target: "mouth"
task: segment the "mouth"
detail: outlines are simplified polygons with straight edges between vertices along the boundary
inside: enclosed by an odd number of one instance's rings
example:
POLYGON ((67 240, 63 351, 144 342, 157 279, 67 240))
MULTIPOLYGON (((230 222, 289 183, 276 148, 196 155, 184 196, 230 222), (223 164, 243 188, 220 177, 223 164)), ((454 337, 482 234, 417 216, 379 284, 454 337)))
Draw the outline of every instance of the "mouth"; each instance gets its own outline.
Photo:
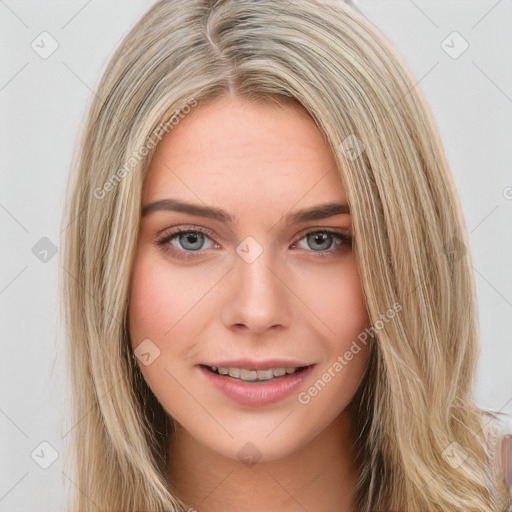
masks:
POLYGON ((204 365, 199 365, 214 374, 227 377, 244 382, 255 383, 264 383, 278 380, 289 375, 301 373, 314 365, 312 365, 289 367, 271 367, 264 369, 252 369, 237 367, 223 367, 204 365))
POLYGON ((248 360, 236 360, 197 365, 200 372, 208 386, 219 391, 232 401, 245 406, 269 406, 283 401, 291 396, 300 387, 304 385, 310 377, 316 364, 306 364, 297 361, 271 360, 257 362, 248 360))

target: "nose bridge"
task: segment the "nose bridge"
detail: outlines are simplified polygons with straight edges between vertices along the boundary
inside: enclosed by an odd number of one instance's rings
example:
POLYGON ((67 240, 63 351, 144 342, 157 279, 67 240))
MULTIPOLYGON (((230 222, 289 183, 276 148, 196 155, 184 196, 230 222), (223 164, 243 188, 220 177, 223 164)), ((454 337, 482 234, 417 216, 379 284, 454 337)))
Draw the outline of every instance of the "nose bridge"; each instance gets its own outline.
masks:
POLYGON ((279 291, 275 289, 283 285, 275 275, 276 269, 276 264, 274 256, 269 246, 264 247, 252 237, 248 237, 236 249, 238 256, 235 266, 235 270, 237 275, 241 297, 247 296, 248 300, 256 300, 261 307, 265 304, 270 304, 272 297, 279 291))
POLYGON ((253 237, 247 237, 236 249, 237 255, 235 259, 233 276, 234 284, 224 312, 224 322, 228 325, 243 324, 251 330, 261 331, 275 325, 287 325, 290 320, 290 295, 284 283, 284 276, 279 276, 283 268, 276 259, 275 254, 271 247, 265 247, 253 237))

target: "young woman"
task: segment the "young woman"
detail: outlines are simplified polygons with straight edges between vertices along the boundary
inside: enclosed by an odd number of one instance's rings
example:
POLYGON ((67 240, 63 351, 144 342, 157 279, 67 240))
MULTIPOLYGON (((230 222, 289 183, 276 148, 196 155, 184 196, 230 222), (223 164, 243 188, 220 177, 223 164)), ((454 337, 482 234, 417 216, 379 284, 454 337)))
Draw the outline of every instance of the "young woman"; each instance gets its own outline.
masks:
POLYGON ((104 73, 78 148, 66 214, 62 281, 72 388, 73 436, 69 457, 74 491, 70 511, 236 511, 491 512, 507 510, 511 502, 506 490, 506 442, 498 443, 496 419, 473 402, 473 383, 478 354, 477 315, 468 243, 461 211, 436 127, 410 74, 380 32, 352 8, 338 1, 164 0, 156 3, 127 35, 104 73))

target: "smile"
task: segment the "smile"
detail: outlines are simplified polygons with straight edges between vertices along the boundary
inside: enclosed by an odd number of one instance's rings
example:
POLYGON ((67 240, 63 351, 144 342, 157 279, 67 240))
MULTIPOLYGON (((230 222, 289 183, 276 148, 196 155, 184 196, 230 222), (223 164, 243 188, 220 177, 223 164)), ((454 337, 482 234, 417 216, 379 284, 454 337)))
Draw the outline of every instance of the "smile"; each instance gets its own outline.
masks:
POLYGON ((220 375, 228 375, 231 377, 247 382, 265 382, 287 374, 291 374, 304 369, 307 367, 290 367, 270 368, 262 370, 249 370, 244 368, 230 367, 215 367, 205 366, 211 371, 220 375))
POLYGON ((238 366, 212 366, 201 364, 198 368, 209 388, 215 389, 232 401, 249 406, 265 406, 279 402, 292 395, 312 373, 315 364, 304 366, 279 366, 257 369, 245 368, 238 366))

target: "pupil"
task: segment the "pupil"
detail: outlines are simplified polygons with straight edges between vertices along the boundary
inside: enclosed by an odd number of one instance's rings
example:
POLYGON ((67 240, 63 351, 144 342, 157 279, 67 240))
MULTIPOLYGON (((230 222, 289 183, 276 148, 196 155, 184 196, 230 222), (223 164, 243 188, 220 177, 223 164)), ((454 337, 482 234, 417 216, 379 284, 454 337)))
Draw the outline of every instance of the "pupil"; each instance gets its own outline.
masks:
POLYGON ((315 238, 315 242, 316 244, 316 239, 319 239, 320 241, 320 245, 323 241, 324 243, 327 239, 330 242, 327 247, 322 247, 321 249, 329 249, 332 243, 332 239, 331 239, 329 234, 326 233, 322 233, 320 234, 309 235, 312 236, 314 240, 315 238))
POLYGON ((204 235, 200 233, 187 233, 189 234, 182 235, 180 242, 183 246, 183 240, 184 242, 184 248, 189 249, 199 249, 202 244, 202 238, 204 238, 204 235), (192 245, 192 247, 187 247, 186 244, 190 242, 192 245), (196 245, 199 243, 199 246, 196 245))

